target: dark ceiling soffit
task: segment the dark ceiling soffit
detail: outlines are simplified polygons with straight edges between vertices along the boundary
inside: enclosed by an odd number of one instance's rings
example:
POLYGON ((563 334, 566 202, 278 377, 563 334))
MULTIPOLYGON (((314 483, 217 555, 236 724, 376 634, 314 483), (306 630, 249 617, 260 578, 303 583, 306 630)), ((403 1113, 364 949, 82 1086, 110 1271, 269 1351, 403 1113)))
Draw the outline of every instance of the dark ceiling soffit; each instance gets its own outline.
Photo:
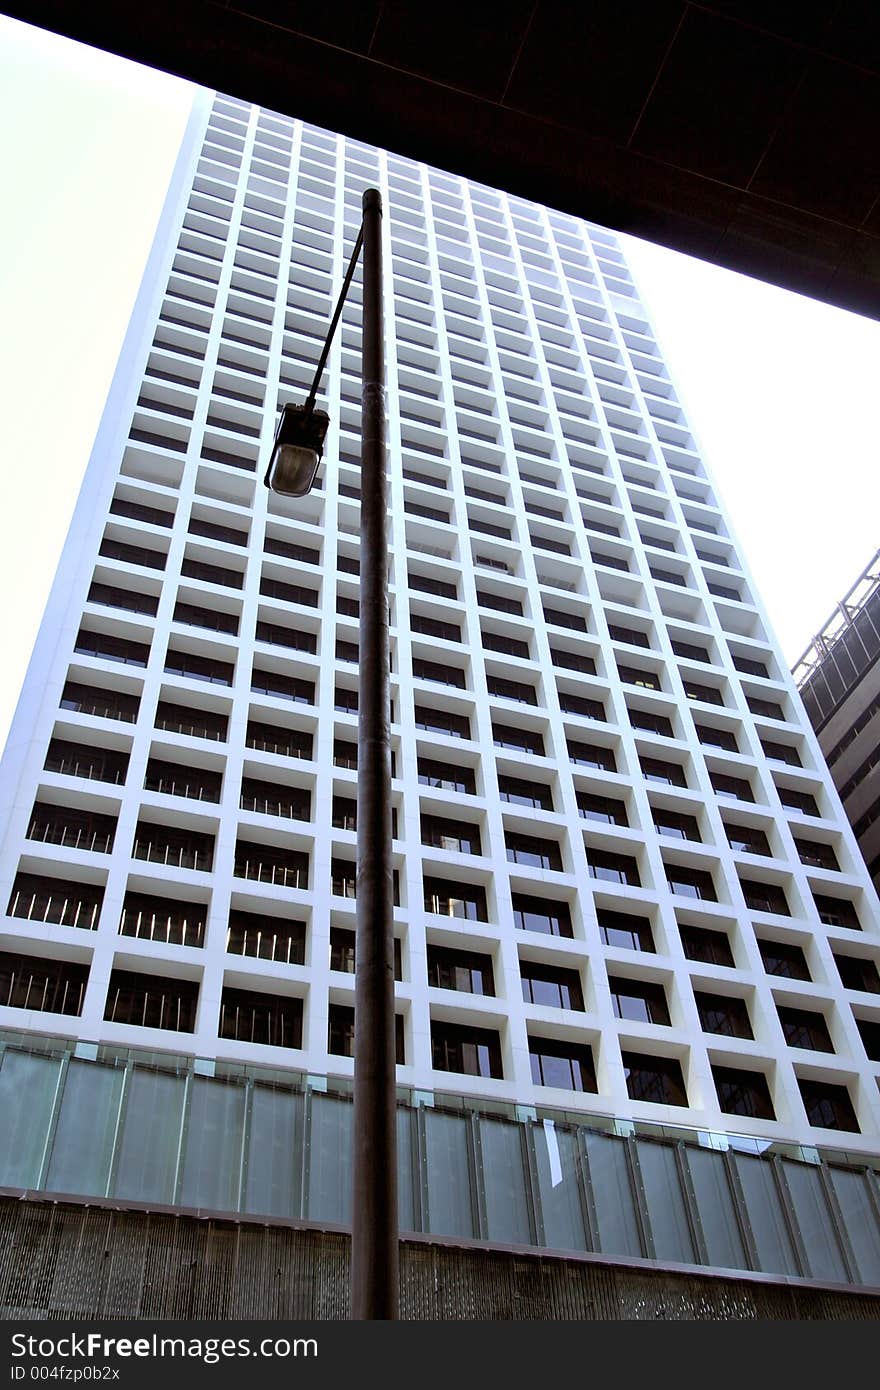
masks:
POLYGON ((880 238, 660 162, 600 138, 509 109, 233 11, 212 0, 156 0, 136 11, 120 5, 72 7, 67 0, 6 1, 5 11, 13 17, 231 95, 253 102, 560 210, 872 317, 880 317, 880 238))

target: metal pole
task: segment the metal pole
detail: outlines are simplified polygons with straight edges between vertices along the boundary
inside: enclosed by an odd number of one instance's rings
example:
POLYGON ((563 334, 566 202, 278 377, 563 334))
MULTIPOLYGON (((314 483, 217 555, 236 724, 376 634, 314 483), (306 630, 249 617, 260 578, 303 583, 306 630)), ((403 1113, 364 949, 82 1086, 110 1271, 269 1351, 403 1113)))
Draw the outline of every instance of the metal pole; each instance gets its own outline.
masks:
POLYGON ((396 1144, 394 979, 393 974, 393 886, 391 844, 390 656, 388 604, 388 532, 386 498, 384 339, 382 323, 381 195, 370 188, 363 194, 363 304, 361 506, 356 932, 354 1091, 353 1217, 351 1275, 351 1318, 359 1321, 398 1318, 398 1234, 396 1144))

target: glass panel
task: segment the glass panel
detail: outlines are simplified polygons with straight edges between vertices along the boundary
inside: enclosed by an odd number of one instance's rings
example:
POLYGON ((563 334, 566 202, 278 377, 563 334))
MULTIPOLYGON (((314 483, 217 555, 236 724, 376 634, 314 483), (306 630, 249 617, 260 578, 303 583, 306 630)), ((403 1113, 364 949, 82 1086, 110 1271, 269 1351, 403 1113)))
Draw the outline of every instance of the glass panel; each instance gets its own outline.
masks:
POLYGON ((415 1112, 407 1107, 398 1105, 397 1114, 398 1207, 398 1217, 400 1231, 414 1231, 418 1229, 415 1218, 414 1205, 413 1140, 415 1112))
POLYGON ((424 1114, 426 1133, 426 1153, 428 1204, 427 1230, 436 1234, 461 1236, 471 1238, 475 1235, 471 1199, 471 1171, 468 1149, 468 1134, 469 1122, 466 1118, 434 1111, 426 1107, 424 1114))
POLYGON ((526 1188, 522 1145, 524 1130, 522 1125, 482 1117, 479 1130, 482 1155, 482 1173, 484 1187, 489 1239, 505 1243, 534 1244, 526 1188))
POLYGON ((123 1070, 73 1058, 68 1068, 46 1184, 47 1190, 88 1195, 105 1195, 117 1125, 123 1077, 123 1070))
POLYGON ((193 1076, 184 1145, 182 1182, 178 1201, 182 1206, 203 1207, 218 1211, 233 1211, 238 1209, 245 1098, 245 1086, 193 1076))
POLYGON ((822 1188, 818 1169, 812 1165, 783 1161, 783 1167, 812 1276, 836 1282, 848 1282, 848 1276, 834 1230, 830 1211, 822 1188))
POLYGON ((0 1068, 0 1114, 3 1118, 0 1128, 0 1186, 15 1187, 34 1187, 38 1183, 44 1149, 51 1119, 61 1061, 60 1057, 47 1057, 6 1049, 0 1068))
POLYGON ((352 1149, 352 1107, 351 1102, 313 1092, 311 1103, 309 1186, 307 1217, 312 1220, 324 1220, 346 1224, 351 1220, 352 1149))
POLYGON ((647 1141, 637 1141, 637 1150, 651 1229, 657 1258, 662 1261, 694 1263, 696 1259, 674 1149, 668 1145, 647 1141))
POLYGON ((557 1129, 552 1121, 546 1119, 542 1124, 531 1126, 537 1161, 538 1182, 544 1230, 544 1243, 548 1248, 562 1250, 583 1250, 588 1249, 583 1220, 577 1157, 577 1136, 567 1129, 557 1129))
POLYGON ((748 1265, 722 1156, 714 1151, 688 1146, 686 1154, 704 1238, 706 1242, 709 1264, 717 1268, 746 1269, 748 1265))
POLYGON ((153 1201, 169 1205, 173 1202, 185 1092, 185 1077, 136 1067, 130 1077, 115 1178, 112 1190, 115 1196, 140 1201, 153 1201))
POLYGON ((743 1190, 751 1228, 757 1248, 760 1267, 764 1272, 795 1275, 799 1273, 783 1214, 778 1188, 770 1164, 764 1160, 744 1154, 734 1154, 734 1160, 743 1190))
POLYGON ((246 1177, 243 1207, 245 1211, 287 1218, 299 1217, 302 1156, 303 1152, 303 1098, 301 1094, 267 1085, 256 1084, 253 1088, 246 1177))
POLYGON ((834 1167, 829 1167, 828 1172, 841 1209, 845 1226, 858 1266, 862 1281, 868 1284, 880 1285, 880 1229, 869 1193, 867 1175, 857 1171, 834 1167))
POLYGON ((600 1249, 603 1253, 639 1256, 643 1255, 626 1158, 625 1141, 599 1132, 584 1131, 592 1189, 599 1230, 600 1249))

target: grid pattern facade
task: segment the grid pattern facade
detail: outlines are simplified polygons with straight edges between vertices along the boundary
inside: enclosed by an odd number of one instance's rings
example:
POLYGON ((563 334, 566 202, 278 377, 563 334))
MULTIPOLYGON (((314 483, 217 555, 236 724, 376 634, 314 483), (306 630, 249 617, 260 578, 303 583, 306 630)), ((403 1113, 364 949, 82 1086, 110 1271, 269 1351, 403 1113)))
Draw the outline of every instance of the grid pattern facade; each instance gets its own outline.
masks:
POLYGON ((331 1076, 351 1076, 354 944, 360 312, 357 275, 319 400, 333 420, 317 489, 299 502, 267 494, 260 475, 280 404, 306 393, 359 224, 362 190, 383 190, 391 512, 391 608, 399 1083, 414 1093, 457 1094, 529 1107, 874 1151, 880 1117, 880 936, 876 900, 816 743, 685 420, 613 233, 222 96, 199 100, 7 749, 0 1026, 331 1076))

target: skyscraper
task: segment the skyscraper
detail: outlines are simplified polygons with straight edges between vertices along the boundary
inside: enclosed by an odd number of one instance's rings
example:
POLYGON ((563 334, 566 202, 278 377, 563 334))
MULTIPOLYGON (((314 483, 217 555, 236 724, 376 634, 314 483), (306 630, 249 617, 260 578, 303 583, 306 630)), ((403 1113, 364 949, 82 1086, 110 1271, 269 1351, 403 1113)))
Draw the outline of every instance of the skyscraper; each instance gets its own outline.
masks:
POLYGON ((2 1070, 13 1122, 1 1153, 4 1185, 304 1220, 345 1221, 353 1018, 358 580, 359 297, 356 284, 324 382, 331 427, 317 490, 298 502, 267 493, 261 475, 280 403, 305 397, 358 227, 363 188, 378 185, 385 199, 387 363, 393 544, 391 596, 398 1033, 403 1230, 854 1283, 880 1282, 874 1166, 880 1162, 878 904, 811 729, 686 422, 614 233, 225 97, 198 97, 4 757, 2 1070))

